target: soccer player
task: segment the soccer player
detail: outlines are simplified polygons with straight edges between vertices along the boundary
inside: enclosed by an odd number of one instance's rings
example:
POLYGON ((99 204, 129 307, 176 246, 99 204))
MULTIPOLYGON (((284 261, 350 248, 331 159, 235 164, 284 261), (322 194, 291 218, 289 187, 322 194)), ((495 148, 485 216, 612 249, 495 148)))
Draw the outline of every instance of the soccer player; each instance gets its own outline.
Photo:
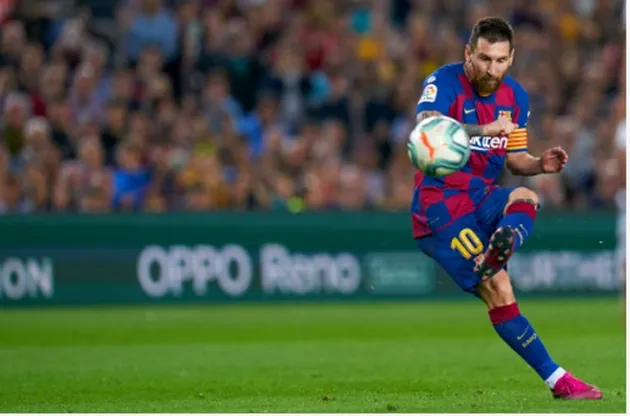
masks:
POLYGON ((468 164, 458 172, 442 178, 428 176, 417 170, 415 176, 415 186, 411 206, 413 233, 419 248, 438 263, 462 289, 481 298, 487 307, 490 320, 499 336, 532 367, 549 388, 555 398, 572 399, 600 399, 602 395, 599 389, 584 382, 567 372, 553 360, 530 322, 520 312, 506 268, 512 253, 522 245, 532 231, 539 204, 537 193, 525 187, 499 188, 495 183, 505 164, 515 174, 525 176, 560 172, 569 158, 560 147, 549 148, 538 157, 529 155, 527 145, 527 122, 530 114, 528 94, 518 82, 506 74, 514 59, 513 29, 501 18, 487 17, 476 22, 465 50, 465 61, 440 67, 424 81, 422 96, 417 105, 417 121, 441 113, 461 122, 470 137, 471 154, 468 164))

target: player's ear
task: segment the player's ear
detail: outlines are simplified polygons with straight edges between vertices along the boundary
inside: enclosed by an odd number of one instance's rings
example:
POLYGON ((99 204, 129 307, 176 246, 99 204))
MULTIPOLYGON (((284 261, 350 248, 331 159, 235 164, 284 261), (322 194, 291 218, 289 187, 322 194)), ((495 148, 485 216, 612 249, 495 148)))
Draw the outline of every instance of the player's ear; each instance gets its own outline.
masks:
POLYGON ((466 62, 470 62, 472 57, 472 50, 469 44, 468 43, 465 47, 465 55, 464 57, 466 62))
POLYGON ((513 47, 510 53, 509 62, 509 66, 512 66, 514 60, 515 50, 513 47))

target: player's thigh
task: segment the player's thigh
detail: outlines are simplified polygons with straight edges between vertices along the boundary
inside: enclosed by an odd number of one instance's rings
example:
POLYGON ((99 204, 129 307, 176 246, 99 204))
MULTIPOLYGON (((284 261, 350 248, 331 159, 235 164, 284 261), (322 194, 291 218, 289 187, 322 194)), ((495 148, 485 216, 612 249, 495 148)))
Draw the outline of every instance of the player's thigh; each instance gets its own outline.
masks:
POLYGON ((459 219, 449 226, 429 236, 415 240, 419 248, 426 254, 437 262, 463 290, 478 295, 477 288, 481 280, 474 270, 476 256, 482 254, 489 240, 489 236, 478 224, 474 215, 470 214, 459 219))
POLYGON ((477 222, 486 234, 491 235, 498 227, 500 222, 504 215, 505 206, 507 206, 510 195, 517 187, 510 187, 506 188, 496 188, 490 191, 478 207, 475 214, 477 222))

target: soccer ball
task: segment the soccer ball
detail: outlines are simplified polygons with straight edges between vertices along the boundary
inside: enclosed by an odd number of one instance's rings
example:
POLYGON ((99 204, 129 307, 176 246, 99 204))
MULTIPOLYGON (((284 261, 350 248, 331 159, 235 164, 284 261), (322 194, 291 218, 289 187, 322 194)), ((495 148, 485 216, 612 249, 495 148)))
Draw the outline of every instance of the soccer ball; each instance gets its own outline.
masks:
POLYGON ((430 176, 443 177, 456 172, 465 166, 470 156, 470 149, 469 136, 459 122, 449 117, 443 116, 431 116, 418 123, 410 134, 407 144, 408 155, 411 162, 417 169, 430 176))

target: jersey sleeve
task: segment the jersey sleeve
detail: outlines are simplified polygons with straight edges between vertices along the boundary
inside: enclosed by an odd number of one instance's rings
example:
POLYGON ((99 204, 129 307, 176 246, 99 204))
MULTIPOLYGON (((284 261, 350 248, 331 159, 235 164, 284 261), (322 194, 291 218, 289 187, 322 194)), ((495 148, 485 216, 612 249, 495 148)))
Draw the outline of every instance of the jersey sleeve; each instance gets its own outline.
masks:
POLYGON ((416 106, 416 116, 423 111, 437 111, 447 116, 449 109, 456 97, 450 74, 436 71, 423 82, 423 87, 422 94, 416 106))
POLYGON ((508 139, 507 152, 519 152, 528 151, 527 123, 530 115, 529 98, 527 93, 523 88, 519 86, 520 87, 515 89, 515 112, 513 122, 518 125, 509 136, 508 139))

